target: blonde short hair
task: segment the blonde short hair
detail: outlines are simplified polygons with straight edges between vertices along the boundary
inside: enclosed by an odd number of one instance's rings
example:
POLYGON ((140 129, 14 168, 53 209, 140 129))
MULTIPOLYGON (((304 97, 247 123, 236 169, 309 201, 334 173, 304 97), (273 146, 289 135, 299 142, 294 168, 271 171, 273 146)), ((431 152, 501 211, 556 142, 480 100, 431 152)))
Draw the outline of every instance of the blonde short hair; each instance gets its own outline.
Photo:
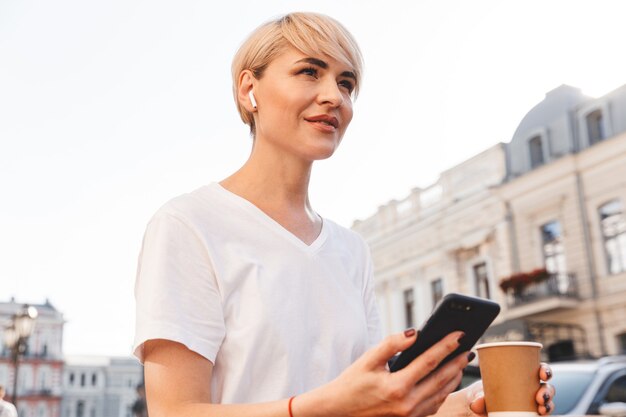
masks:
POLYGON ((233 91, 238 110, 243 122, 249 125, 251 132, 255 133, 254 119, 252 113, 246 110, 243 105, 239 102, 237 92, 239 77, 242 71, 250 70, 257 79, 261 78, 265 69, 285 48, 291 46, 310 56, 317 56, 326 55, 350 67, 355 75, 356 79, 354 92, 355 98, 358 94, 363 65, 361 52, 355 40, 345 27, 334 19, 321 14, 306 12, 289 13, 277 19, 265 23, 252 32, 242 45, 234 57, 231 68, 233 83, 233 91))

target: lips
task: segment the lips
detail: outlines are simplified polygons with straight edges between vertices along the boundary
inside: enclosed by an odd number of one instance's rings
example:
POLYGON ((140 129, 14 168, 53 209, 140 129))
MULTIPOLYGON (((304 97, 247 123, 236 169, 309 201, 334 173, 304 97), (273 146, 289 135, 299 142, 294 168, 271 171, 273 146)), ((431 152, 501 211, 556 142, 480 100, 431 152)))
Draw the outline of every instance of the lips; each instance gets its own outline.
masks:
POLYGON ((318 115, 316 116, 310 117, 306 117, 305 120, 309 122, 313 122, 320 123, 330 126, 334 127, 336 130, 339 126, 339 123, 337 118, 332 116, 326 115, 318 115))

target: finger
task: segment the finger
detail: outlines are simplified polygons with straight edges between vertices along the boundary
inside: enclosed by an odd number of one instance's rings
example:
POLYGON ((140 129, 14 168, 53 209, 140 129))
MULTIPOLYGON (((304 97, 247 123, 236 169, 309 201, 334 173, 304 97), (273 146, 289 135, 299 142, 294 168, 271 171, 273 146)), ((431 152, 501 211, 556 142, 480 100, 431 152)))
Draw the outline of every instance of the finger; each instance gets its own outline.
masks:
POLYGON ((406 382, 415 384, 431 373, 447 355, 453 352, 459 347, 459 340, 465 333, 456 331, 449 334, 426 351, 420 355, 407 366, 403 369, 397 372, 406 382))
POLYGON ((539 378, 543 381, 547 381, 551 379, 552 375, 552 371, 549 365, 545 363, 541 363, 539 375, 539 378))
POLYGON ((478 380, 465 389, 466 391, 466 397, 470 406, 470 410, 476 414, 486 414, 486 407, 484 397, 483 385, 482 380, 478 380))
POLYGON ((486 405, 484 395, 484 393, 473 400, 470 404, 470 409, 473 413, 483 415, 487 413, 486 410, 486 405))
POLYGON ((546 415, 551 414, 554 410, 554 403, 551 401, 547 403, 547 404, 538 406, 538 411, 540 415, 546 415))
POLYGON ((446 386, 449 381, 461 373, 462 376, 462 371, 475 355, 473 352, 465 352, 458 355, 452 360, 434 372, 431 373, 419 383, 429 383, 434 384, 435 390, 439 390, 446 386))
POLYGON ((452 377, 437 381, 434 374, 427 379, 432 381, 425 381, 415 386, 413 391, 410 396, 411 401, 417 405, 414 411, 418 411, 416 415, 428 415, 435 414, 444 402, 450 393, 452 393, 460 383, 462 378, 462 372, 458 371, 452 377))
POLYGON ((550 402, 554 397, 555 391, 554 387, 550 384, 542 384, 537 392, 535 400, 540 405, 544 405, 550 402))
POLYGON ((399 352, 408 348, 415 342, 417 335, 416 329, 408 329, 403 332, 394 334, 388 336, 380 343, 377 346, 365 353, 362 357, 369 369, 386 365, 388 360, 399 352))
POLYGON ((469 360, 468 355, 469 351, 459 355, 444 366, 429 375, 414 386, 410 395, 417 402, 431 401, 426 403, 429 414, 436 411, 450 393, 459 385, 462 375, 462 370, 467 364, 469 360))

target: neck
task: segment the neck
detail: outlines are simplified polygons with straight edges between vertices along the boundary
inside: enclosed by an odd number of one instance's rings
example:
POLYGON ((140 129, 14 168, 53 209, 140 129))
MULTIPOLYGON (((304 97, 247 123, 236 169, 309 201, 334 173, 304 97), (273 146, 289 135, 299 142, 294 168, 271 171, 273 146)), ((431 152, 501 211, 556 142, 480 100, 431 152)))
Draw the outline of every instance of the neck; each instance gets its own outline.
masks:
POLYGON ((249 158, 242 168, 229 177, 220 182, 223 187, 249 201, 291 233, 308 245, 315 241, 322 229, 322 219, 312 210, 308 196, 308 189, 312 166, 312 160, 308 160, 304 157, 293 152, 274 146, 268 141, 261 142, 257 139, 249 158))
POLYGON ((250 201, 254 204, 264 209, 281 208, 314 215, 308 197, 308 190, 313 162, 298 159, 289 154, 273 151, 266 151, 258 146, 254 146, 251 155, 244 165, 235 173, 221 182, 222 186, 250 201))

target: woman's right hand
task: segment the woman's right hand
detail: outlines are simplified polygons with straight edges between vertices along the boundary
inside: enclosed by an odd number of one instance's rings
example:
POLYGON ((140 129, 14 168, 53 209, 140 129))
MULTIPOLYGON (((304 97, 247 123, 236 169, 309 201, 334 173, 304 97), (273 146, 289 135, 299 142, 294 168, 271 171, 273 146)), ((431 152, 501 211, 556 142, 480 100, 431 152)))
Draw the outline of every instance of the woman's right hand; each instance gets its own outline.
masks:
POLYGON ((295 398, 292 404, 293 416, 310 415, 310 410, 317 410, 320 415, 337 415, 355 417, 384 416, 427 416, 435 413, 447 397, 460 383, 463 369, 468 365, 468 353, 461 354, 435 372, 432 372, 442 360, 459 346, 459 339, 463 336, 463 332, 453 332, 417 358, 402 370, 392 373, 387 369, 387 361, 397 353, 410 347, 415 341, 417 336, 415 331, 411 329, 404 332, 389 336, 377 346, 369 350, 334 380, 324 386, 295 398))

